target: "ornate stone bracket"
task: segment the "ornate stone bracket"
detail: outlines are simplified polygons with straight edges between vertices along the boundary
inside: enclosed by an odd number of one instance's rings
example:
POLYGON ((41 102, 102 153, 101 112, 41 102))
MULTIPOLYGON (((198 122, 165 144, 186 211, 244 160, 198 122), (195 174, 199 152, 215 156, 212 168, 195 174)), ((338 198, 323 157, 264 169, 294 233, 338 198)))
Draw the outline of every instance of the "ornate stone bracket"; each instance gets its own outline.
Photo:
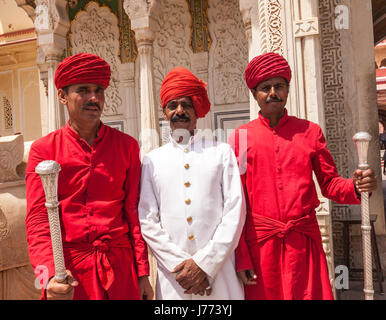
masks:
POLYGON ((300 37, 304 37, 312 35, 316 35, 319 34, 319 22, 318 18, 314 17, 309 19, 299 20, 294 22, 294 34, 296 38, 300 37))

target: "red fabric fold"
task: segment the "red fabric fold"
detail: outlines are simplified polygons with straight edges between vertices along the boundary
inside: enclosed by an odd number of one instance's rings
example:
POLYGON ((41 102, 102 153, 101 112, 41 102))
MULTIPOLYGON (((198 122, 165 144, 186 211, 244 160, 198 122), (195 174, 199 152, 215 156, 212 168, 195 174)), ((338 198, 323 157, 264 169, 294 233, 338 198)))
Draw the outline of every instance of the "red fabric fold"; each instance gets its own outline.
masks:
POLYGON ((182 67, 176 67, 167 74, 163 81, 160 92, 161 102, 163 109, 169 101, 184 97, 190 97, 191 99, 198 118, 203 118, 210 111, 210 104, 206 88, 206 83, 195 76, 188 70, 182 67))
POLYGON ((110 263, 109 256, 109 249, 113 247, 118 248, 131 248, 130 242, 127 236, 123 236, 113 240, 110 235, 104 235, 90 243, 78 243, 64 244, 64 250, 65 258, 71 260, 73 265, 75 266, 89 256, 95 253, 95 262, 97 267, 99 280, 103 288, 107 291, 113 283, 115 278, 113 269, 110 263))
POLYGON ((66 58, 59 64, 55 73, 54 83, 57 89, 63 88, 69 85, 88 83, 92 83, 101 85, 105 89, 109 86, 111 75, 110 67, 108 63, 97 55, 86 53, 79 53, 66 58))
POLYGON ((319 227, 315 215, 307 215, 295 220, 290 220, 286 223, 267 217, 254 213, 252 216, 253 223, 256 234, 257 241, 260 242, 264 241, 272 237, 276 236, 280 238, 284 238, 288 233, 293 231, 302 233, 313 239, 319 243, 321 237, 319 227))
POLYGON ((286 79, 289 83, 291 79, 291 71, 290 67, 285 59, 281 55, 271 52, 269 52, 258 56, 252 59, 248 65, 245 71, 245 78, 248 88, 251 89, 255 88, 258 84, 270 78, 278 77, 282 77, 286 79))

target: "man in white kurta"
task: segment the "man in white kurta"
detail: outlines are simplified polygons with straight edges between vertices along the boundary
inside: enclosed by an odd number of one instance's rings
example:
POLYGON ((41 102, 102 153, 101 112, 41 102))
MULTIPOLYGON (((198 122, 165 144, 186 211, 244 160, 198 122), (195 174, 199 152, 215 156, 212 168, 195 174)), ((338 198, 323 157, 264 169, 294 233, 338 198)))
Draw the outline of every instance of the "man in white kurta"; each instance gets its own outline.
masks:
MULTIPOLYGON (((235 270, 234 250, 238 243, 245 219, 245 207, 237 162, 233 152, 228 144, 215 142, 204 138, 195 128, 196 124, 195 116, 201 117, 209 111, 209 102, 194 98, 198 95, 203 95, 203 91, 166 90, 172 86, 177 75, 179 80, 194 77, 187 69, 176 68, 165 78, 161 90, 161 99, 164 110, 164 118, 170 121, 172 132, 169 143, 148 153, 143 159, 139 211, 139 217, 143 236, 153 252, 158 264, 156 290, 156 299, 244 299, 244 292, 235 270), (200 286, 190 287, 189 272, 182 272, 183 266, 187 268, 189 260, 205 276, 206 290, 196 289, 200 286), (180 141, 180 131, 184 126, 190 134, 180 141), (184 116, 189 120, 174 121, 176 114, 184 116), (186 279, 181 280, 178 273, 187 274, 186 279), (170 108, 170 102, 175 103, 170 108)), ((207 100, 205 83, 200 82, 205 90, 205 100, 207 100)), ((179 82, 178 88, 184 88, 179 82)))

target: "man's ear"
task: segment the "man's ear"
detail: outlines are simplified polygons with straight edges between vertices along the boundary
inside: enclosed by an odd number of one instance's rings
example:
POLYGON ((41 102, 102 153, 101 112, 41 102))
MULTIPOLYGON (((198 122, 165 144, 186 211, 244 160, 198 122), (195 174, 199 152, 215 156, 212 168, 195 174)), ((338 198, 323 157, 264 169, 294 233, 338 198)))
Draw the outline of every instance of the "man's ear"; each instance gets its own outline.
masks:
POLYGON ((58 98, 61 104, 63 105, 67 105, 67 93, 62 89, 58 89, 58 98))

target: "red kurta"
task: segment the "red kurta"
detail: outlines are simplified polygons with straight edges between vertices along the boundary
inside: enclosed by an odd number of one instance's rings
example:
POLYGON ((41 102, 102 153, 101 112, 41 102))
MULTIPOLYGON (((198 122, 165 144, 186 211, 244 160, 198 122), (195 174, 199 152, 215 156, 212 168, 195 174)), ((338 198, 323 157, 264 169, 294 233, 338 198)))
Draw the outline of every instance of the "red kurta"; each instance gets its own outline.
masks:
POLYGON ((312 173, 314 172, 324 196, 338 203, 359 204, 352 179, 344 179, 338 176, 337 170, 331 155, 326 146, 326 141, 321 129, 317 124, 287 115, 287 110, 276 127, 270 128, 268 119, 259 114, 259 118, 238 128, 229 140, 234 149, 239 163, 247 201, 248 212, 243 234, 236 252, 236 265, 238 271, 253 268, 257 275, 257 284, 245 286, 246 299, 334 299, 329 281, 326 258, 322 246, 315 210, 319 203, 312 173))
POLYGON ((44 160, 55 160, 60 164, 61 170, 59 174, 58 187, 59 210, 66 267, 79 283, 74 292, 74 299, 140 299, 137 278, 149 274, 147 248, 140 231, 137 208, 139 197, 140 163, 138 142, 131 137, 101 123, 101 127, 91 147, 67 124, 63 127, 34 142, 31 147, 26 173, 27 205, 26 227, 31 263, 34 269, 39 265, 48 267, 48 276, 52 277, 55 273, 54 269, 47 211, 45 207, 45 197, 40 178, 35 172, 36 165, 44 160))

